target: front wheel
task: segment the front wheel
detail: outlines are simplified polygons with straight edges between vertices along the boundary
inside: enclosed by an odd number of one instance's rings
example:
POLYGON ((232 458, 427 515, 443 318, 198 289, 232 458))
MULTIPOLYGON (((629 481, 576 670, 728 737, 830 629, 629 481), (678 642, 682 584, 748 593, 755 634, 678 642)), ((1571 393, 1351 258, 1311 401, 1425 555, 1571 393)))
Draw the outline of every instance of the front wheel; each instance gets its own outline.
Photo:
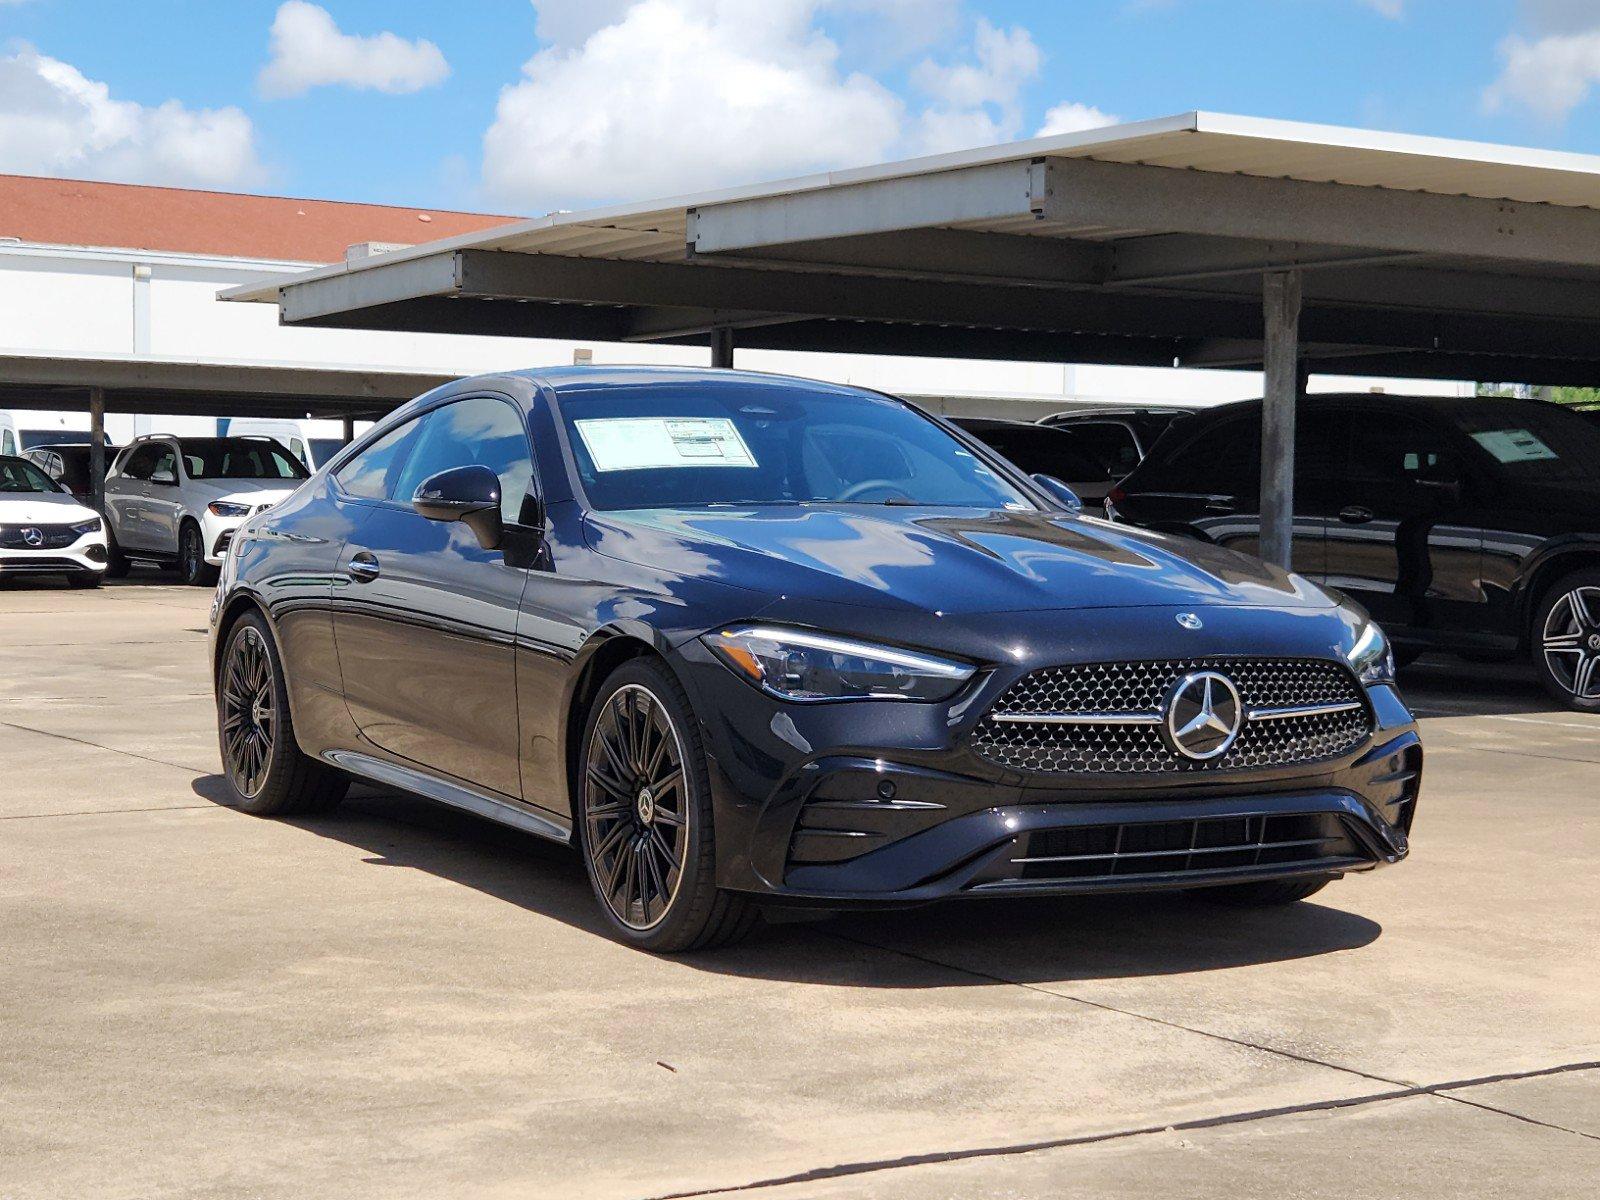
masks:
POLYGON ((1600 711, 1600 570, 1577 571, 1561 579, 1547 592, 1536 614, 1532 631, 1532 655, 1535 668, 1545 689, 1566 707, 1579 711, 1600 711))
POLYGON ((218 569, 205 562, 203 535, 199 526, 191 521, 186 521, 180 530, 178 568, 183 583, 192 586, 214 586, 217 580, 218 569))
POLYGON ((220 749, 226 782, 235 808, 257 815, 288 815, 325 811, 339 803, 349 783, 345 775, 303 753, 295 740, 282 663, 264 619, 254 611, 243 616, 230 630, 216 681, 220 749))
POLYGON ((586 722, 577 791, 579 838, 591 885, 614 934, 623 942, 649 951, 670 953, 728 944, 746 936, 759 916, 750 899, 716 886, 713 817, 704 752, 686 694, 662 664, 641 658, 620 666, 603 684, 586 722))

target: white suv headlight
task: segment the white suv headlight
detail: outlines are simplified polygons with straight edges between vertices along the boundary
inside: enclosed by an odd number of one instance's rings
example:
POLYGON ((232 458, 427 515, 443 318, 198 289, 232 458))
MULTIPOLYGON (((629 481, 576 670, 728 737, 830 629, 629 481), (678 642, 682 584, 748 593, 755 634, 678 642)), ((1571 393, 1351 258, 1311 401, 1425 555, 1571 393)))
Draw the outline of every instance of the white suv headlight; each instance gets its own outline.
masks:
POLYGON ((252 510, 250 505, 232 502, 220 501, 212 501, 207 507, 209 512, 218 517, 230 518, 248 516, 252 510))
POLYGON ((811 702, 847 699, 900 699, 937 702, 953 694, 973 675, 975 667, 921 653, 798 630, 755 626, 740 626, 705 635, 703 642, 737 674, 771 694, 790 701, 811 702))

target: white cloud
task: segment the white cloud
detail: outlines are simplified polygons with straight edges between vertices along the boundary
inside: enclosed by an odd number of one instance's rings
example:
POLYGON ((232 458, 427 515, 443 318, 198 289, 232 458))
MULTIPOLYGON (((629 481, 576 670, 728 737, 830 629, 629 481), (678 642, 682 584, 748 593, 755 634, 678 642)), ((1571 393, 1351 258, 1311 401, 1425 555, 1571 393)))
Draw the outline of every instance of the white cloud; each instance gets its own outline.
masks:
POLYGON ((0 58, 0 170, 28 174, 46 174, 182 186, 235 187, 259 183, 266 175, 257 155, 251 120, 237 108, 190 109, 173 99, 154 107, 113 99, 106 84, 89 79, 74 67, 22 44, 0 58))
POLYGON ((366 37, 342 33, 328 11, 305 0, 287 0, 279 7, 270 31, 271 57, 257 78, 261 94, 272 99, 297 96, 319 86, 340 85, 395 94, 413 93, 443 81, 451 71, 442 53, 434 43, 420 39, 410 41, 388 31, 366 37))
POLYGON ((1500 75, 1483 93, 1486 110, 1496 112, 1515 106, 1525 108, 1548 120, 1559 121, 1585 100, 1592 86, 1600 80, 1600 30, 1555 34, 1531 40, 1514 34, 1499 45, 1503 65, 1500 75))
POLYGON ((1365 6, 1390 19, 1398 19, 1404 15, 1405 0, 1360 0, 1365 6))
POLYGON ((1034 136, 1043 137, 1082 131, 1117 124, 1122 118, 1102 112, 1099 108, 1076 102, 1065 102, 1051 107, 1046 113, 1044 121, 1034 136))
POLYGON ((1042 55, 1025 29, 1003 29, 979 20, 961 51, 925 61, 910 71, 915 103, 841 60, 918 52, 942 36, 959 9, 957 0, 681 0, 535 0, 539 35, 551 44, 524 64, 522 80, 503 89, 484 147, 484 183, 494 201, 530 210, 678 193, 1003 140, 1017 136, 1022 122, 1021 91, 1039 72, 1042 55), (872 46, 863 54, 856 36, 870 30, 872 46))

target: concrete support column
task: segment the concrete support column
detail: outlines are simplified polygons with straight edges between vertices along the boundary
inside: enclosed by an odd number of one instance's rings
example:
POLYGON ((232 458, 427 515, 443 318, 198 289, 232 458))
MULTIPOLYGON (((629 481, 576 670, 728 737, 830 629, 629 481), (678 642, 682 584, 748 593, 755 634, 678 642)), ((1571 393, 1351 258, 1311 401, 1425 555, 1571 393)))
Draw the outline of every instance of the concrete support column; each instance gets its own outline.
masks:
POLYGON ((732 368, 734 364, 734 350, 735 346, 734 331, 731 327, 716 327, 711 334, 712 367, 717 368, 732 368))
POLYGON ((1260 522, 1260 553, 1264 560, 1287 568, 1291 564, 1296 410, 1303 383, 1299 351, 1299 328, 1301 308, 1301 276, 1299 271, 1270 272, 1263 276, 1265 384, 1261 437, 1260 522))
POLYGON ((90 478, 94 508, 104 512, 104 483, 106 471, 106 452, 104 390, 100 387, 90 387, 89 392, 90 443, 90 478))
POLYGON ((351 443, 354 439, 354 417, 347 416, 343 418, 342 427, 342 436, 343 442, 347 445, 351 443))

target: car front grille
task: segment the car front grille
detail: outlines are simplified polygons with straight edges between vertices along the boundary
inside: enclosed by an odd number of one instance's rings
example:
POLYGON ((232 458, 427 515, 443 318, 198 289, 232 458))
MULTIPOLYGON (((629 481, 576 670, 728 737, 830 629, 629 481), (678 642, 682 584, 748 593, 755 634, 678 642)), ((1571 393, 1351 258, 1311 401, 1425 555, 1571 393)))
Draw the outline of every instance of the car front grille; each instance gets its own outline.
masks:
POLYGON ((66 548, 76 542, 81 535, 73 531, 69 525, 30 525, 8 524, 0 526, 0 549, 33 550, 66 548), (30 543, 24 535, 24 529, 36 529, 42 537, 41 541, 30 543))
MULTIPOLYGON (((1126 823, 1034 831, 1016 840, 1011 880, 1092 882, 1162 875, 1201 875, 1209 873, 1280 873, 1301 868, 1344 869, 1369 864, 1373 857, 1355 841, 1341 817, 1330 813, 1276 813, 1155 822, 1126 823)), ((1002 887, 1010 879, 977 886, 1002 887)))
POLYGON ((1234 657, 1080 664, 1035 670, 1008 689, 979 723, 973 735, 973 749, 988 760, 1019 770, 1047 773, 1151 774, 1249 769, 1313 762, 1345 754, 1371 735, 1372 717, 1360 685, 1346 665, 1332 660, 1234 657), (1216 672, 1233 681, 1244 710, 1240 732, 1228 751, 1210 760, 1194 760, 1171 748, 1163 732, 1163 703, 1177 681, 1196 671, 1216 672))

